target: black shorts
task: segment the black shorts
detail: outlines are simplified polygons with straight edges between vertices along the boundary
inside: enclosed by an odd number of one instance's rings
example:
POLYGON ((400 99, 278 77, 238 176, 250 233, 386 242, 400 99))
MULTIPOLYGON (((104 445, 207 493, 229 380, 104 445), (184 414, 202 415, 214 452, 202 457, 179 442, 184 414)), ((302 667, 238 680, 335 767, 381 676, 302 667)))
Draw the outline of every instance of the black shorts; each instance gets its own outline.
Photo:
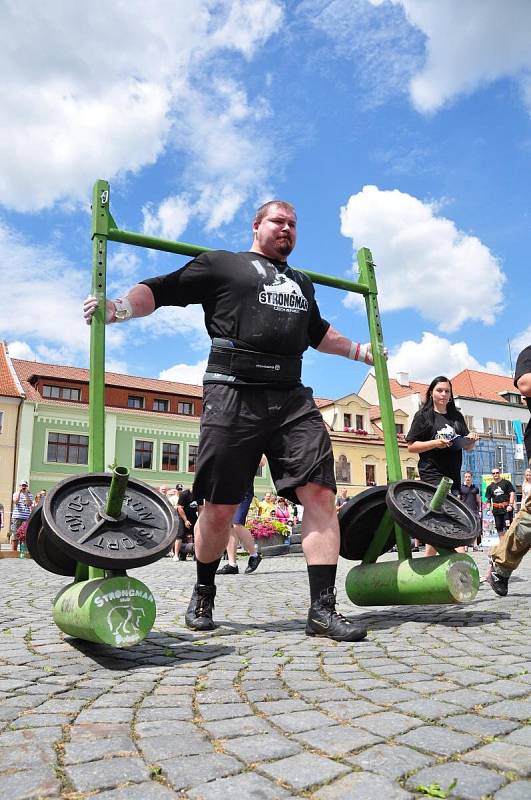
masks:
POLYGON ((501 514, 493 514, 495 526, 497 532, 503 534, 507 531, 508 525, 507 523, 511 524, 513 517, 513 512, 505 512, 501 514))
POLYGON ((194 497, 203 497, 209 502, 219 504, 239 504, 253 482, 262 454, 266 454, 277 493, 298 504, 297 488, 311 482, 326 486, 336 493, 332 446, 323 419, 314 402, 312 389, 304 387, 283 390, 240 386, 236 387, 219 384, 209 384, 204 386, 203 409, 196 473, 193 490, 194 497))

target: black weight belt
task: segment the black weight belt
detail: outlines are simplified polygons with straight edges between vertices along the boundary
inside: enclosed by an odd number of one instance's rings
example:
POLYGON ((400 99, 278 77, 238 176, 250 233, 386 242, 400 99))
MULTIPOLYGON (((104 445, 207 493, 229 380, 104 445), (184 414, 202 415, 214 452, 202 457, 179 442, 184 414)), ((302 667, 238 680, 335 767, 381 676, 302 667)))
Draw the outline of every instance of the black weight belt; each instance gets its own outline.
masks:
POLYGON ((267 354, 235 347, 231 341, 215 338, 212 343, 204 382, 222 382, 233 383, 239 380, 248 380, 252 382, 281 384, 286 383, 292 384, 300 382, 302 365, 302 356, 288 356, 273 354, 267 354))

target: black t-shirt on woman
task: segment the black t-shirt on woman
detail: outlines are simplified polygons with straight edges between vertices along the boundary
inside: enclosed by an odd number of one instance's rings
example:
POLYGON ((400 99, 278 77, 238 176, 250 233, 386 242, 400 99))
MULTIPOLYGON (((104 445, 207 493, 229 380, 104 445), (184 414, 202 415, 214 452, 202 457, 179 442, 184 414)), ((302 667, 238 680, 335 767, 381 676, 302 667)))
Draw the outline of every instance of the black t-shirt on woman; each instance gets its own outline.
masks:
MULTIPOLYGON (((453 490, 459 491, 461 484, 461 477, 462 451, 451 447, 441 449, 432 449, 419 454, 418 472, 421 479, 436 486, 444 475, 453 479, 453 490)), ((408 443, 434 440, 438 438, 450 438, 455 435, 466 436, 469 432, 463 417, 460 413, 456 418, 434 411, 433 416, 420 410, 414 416, 411 427, 406 437, 408 443)))
POLYGON ((308 346, 316 348, 329 328, 329 323, 321 317, 314 295, 314 286, 306 275, 288 266, 285 262, 275 261, 253 252, 210 251, 202 254, 175 272, 142 281, 153 291, 156 308, 163 306, 185 306, 196 303, 201 304, 204 310, 206 328, 211 338, 218 337, 232 340, 239 347, 269 354, 301 356, 308 346))

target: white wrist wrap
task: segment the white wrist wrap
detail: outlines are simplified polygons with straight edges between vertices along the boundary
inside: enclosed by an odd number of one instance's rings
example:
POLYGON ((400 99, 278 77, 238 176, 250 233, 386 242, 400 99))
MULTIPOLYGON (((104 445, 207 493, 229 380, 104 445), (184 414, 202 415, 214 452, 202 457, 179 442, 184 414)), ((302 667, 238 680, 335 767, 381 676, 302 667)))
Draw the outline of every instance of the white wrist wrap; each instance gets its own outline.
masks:
POLYGON ((126 295, 126 297, 114 300, 115 310, 115 314, 113 322, 123 322, 132 318, 133 316, 133 311, 132 306, 129 300, 126 295))
POLYGON ((369 349, 369 345, 352 342, 348 354, 348 358, 352 360, 361 361, 367 363, 366 360, 369 349))

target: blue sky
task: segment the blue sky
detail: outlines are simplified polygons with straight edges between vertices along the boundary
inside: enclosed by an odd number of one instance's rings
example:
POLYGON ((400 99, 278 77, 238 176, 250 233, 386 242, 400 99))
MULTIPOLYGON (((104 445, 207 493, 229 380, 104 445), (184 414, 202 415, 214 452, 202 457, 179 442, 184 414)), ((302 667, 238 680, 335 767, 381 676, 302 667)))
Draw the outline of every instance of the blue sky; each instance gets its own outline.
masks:
MULTIPOLYGON (((3 127, 0 136, 0 294, 2 301, 0 332, 13 356, 87 367, 88 333, 79 309, 90 286, 90 202, 92 182, 101 177, 111 181, 111 210, 120 227, 218 248, 247 250, 254 207, 274 196, 290 200, 298 209, 299 237, 290 264, 352 279, 357 247, 369 246, 375 259, 390 375, 402 370, 418 381, 468 368, 510 373, 509 340, 513 356, 531 341, 529 297, 531 123, 531 3, 522 0, 368 0, 210 0, 96 1, 90 5, 57 0, 42 4, 9 0, 0 7, 3 127)), ((200 307, 161 310, 149 318, 107 328, 107 365, 118 372, 200 383, 208 348, 200 307)), ((119 296, 140 279, 180 267, 186 259, 113 244, 109 246, 108 295, 119 296)), ((347 360, 307 351, 303 376, 319 396, 338 397, 359 389, 366 369, 347 360)), ((365 315, 358 298, 318 286, 317 294, 322 314, 344 333, 359 341, 368 340, 365 315)))

